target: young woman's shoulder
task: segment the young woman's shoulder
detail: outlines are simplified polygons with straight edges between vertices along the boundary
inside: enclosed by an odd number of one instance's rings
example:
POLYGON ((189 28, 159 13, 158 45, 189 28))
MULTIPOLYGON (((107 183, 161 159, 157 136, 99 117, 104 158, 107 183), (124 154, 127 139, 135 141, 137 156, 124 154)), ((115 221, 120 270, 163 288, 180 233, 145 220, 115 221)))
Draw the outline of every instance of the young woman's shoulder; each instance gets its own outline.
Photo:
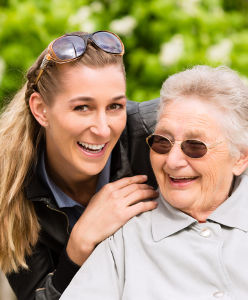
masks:
POLYGON ((144 135, 146 136, 152 133, 154 129, 156 123, 156 119, 159 102, 159 98, 153 100, 141 102, 127 101, 127 126, 130 134, 140 135, 144 135))

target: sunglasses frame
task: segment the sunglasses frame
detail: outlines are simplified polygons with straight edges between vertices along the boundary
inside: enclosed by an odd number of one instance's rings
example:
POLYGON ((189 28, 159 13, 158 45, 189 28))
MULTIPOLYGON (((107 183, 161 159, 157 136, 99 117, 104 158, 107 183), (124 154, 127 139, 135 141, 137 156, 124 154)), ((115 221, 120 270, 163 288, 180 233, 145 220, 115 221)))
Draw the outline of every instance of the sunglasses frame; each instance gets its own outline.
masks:
POLYGON ((75 60, 82 56, 85 52, 86 50, 80 55, 74 58, 68 59, 62 59, 58 58, 53 49, 53 46, 56 41, 65 37, 72 36, 77 36, 83 39, 87 48, 88 40, 91 39, 89 40, 97 46, 97 47, 106 52, 109 53, 117 55, 123 56, 125 51, 123 42, 121 40, 119 36, 112 32, 108 31, 104 30, 106 31, 97 31, 91 34, 88 34, 83 36, 76 34, 66 34, 57 38, 51 42, 48 46, 48 50, 46 55, 44 57, 41 64, 39 73, 35 81, 35 84, 37 84, 44 70, 49 62, 50 61, 61 64, 70 62, 75 60), (101 32, 105 33, 109 33, 116 37, 119 41, 121 43, 122 49, 121 53, 114 53, 110 51, 107 51, 103 49, 96 43, 94 39, 94 35, 101 32))
POLYGON ((176 144, 180 145, 180 148, 183 153, 183 154, 192 159, 198 159, 203 157, 207 154, 208 150, 213 148, 219 144, 223 142, 223 141, 216 142, 212 144, 208 144, 199 140, 193 139, 188 139, 181 141, 172 141, 168 138, 162 135, 157 134, 153 133, 154 134, 150 134, 146 139, 146 142, 151 150, 157 153, 162 155, 167 154, 171 151, 174 145, 176 144), (203 155, 199 157, 192 157, 185 153, 182 147, 182 144, 186 141, 194 141, 202 143, 206 148, 206 153, 203 155), (156 151, 150 146, 149 141, 149 140, 152 136, 156 136, 161 137, 169 141, 171 145, 171 146, 170 150, 166 153, 160 153, 156 151))

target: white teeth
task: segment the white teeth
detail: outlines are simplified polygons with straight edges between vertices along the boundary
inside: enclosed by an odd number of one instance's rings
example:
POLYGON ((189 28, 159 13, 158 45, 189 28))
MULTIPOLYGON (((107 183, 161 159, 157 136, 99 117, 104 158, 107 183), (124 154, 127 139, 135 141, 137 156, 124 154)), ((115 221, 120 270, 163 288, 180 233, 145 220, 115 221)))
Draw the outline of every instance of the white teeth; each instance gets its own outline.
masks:
POLYGON ((91 144, 90 144, 82 142, 78 142, 80 145, 90 150, 100 150, 106 145, 104 144, 97 145, 91 144))
POLYGON ((169 177, 176 180, 185 179, 192 179, 197 178, 195 176, 189 177, 176 177, 169 175, 169 177))

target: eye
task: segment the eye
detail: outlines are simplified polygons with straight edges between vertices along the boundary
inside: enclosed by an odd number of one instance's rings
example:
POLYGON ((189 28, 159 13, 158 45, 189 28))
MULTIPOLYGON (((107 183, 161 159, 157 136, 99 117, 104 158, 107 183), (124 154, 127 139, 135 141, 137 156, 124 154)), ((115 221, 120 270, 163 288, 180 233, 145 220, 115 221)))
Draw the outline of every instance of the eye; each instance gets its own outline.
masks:
POLYGON ((87 111, 89 109, 88 105, 79 105, 73 108, 75 109, 73 110, 78 111, 87 111))
POLYGON ((125 108, 124 107, 124 105, 116 103, 114 103, 108 106, 110 107, 107 109, 113 110, 117 110, 125 108))

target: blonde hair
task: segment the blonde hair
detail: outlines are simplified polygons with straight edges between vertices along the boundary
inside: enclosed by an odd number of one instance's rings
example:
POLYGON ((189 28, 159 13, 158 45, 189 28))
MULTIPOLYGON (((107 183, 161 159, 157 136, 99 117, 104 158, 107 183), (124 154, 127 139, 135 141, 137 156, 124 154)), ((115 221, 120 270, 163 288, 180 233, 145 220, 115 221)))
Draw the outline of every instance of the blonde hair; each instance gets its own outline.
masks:
POLYGON ((201 100, 213 105, 222 112, 222 118, 221 120, 225 135, 229 141, 230 147, 230 151, 232 155, 239 155, 243 148, 248 149, 248 88, 245 83, 241 80, 237 73, 226 66, 222 66, 214 68, 209 66, 199 65, 194 67, 170 76, 163 84, 161 90, 161 101, 158 113, 158 120, 165 109, 167 103, 174 101, 187 101, 187 96, 198 96, 201 100))
MULTIPOLYGON (((47 52, 47 48, 29 70, 27 74, 27 81, 23 87, 6 107, 1 114, 0 119, 0 267, 5 273, 16 272, 21 268, 28 268, 25 257, 32 254, 32 250, 37 242, 40 228, 38 220, 32 201, 27 200, 25 196, 24 189, 28 179, 28 175, 32 168, 36 165, 37 157, 37 149, 41 140, 44 135, 44 130, 35 119, 32 114, 29 107, 29 99, 33 92, 39 92, 46 103, 52 103, 53 96, 63 83, 62 78, 63 74, 60 74, 59 69, 55 63, 50 62, 44 71, 37 85, 35 83, 39 70, 42 61, 47 52)), ((82 57, 75 61, 70 63, 72 66, 80 64, 92 67, 103 67, 107 65, 119 65, 125 77, 125 72, 122 57, 104 52, 89 41, 86 51, 82 57)), ((83 31, 76 34, 84 35, 83 31)))

